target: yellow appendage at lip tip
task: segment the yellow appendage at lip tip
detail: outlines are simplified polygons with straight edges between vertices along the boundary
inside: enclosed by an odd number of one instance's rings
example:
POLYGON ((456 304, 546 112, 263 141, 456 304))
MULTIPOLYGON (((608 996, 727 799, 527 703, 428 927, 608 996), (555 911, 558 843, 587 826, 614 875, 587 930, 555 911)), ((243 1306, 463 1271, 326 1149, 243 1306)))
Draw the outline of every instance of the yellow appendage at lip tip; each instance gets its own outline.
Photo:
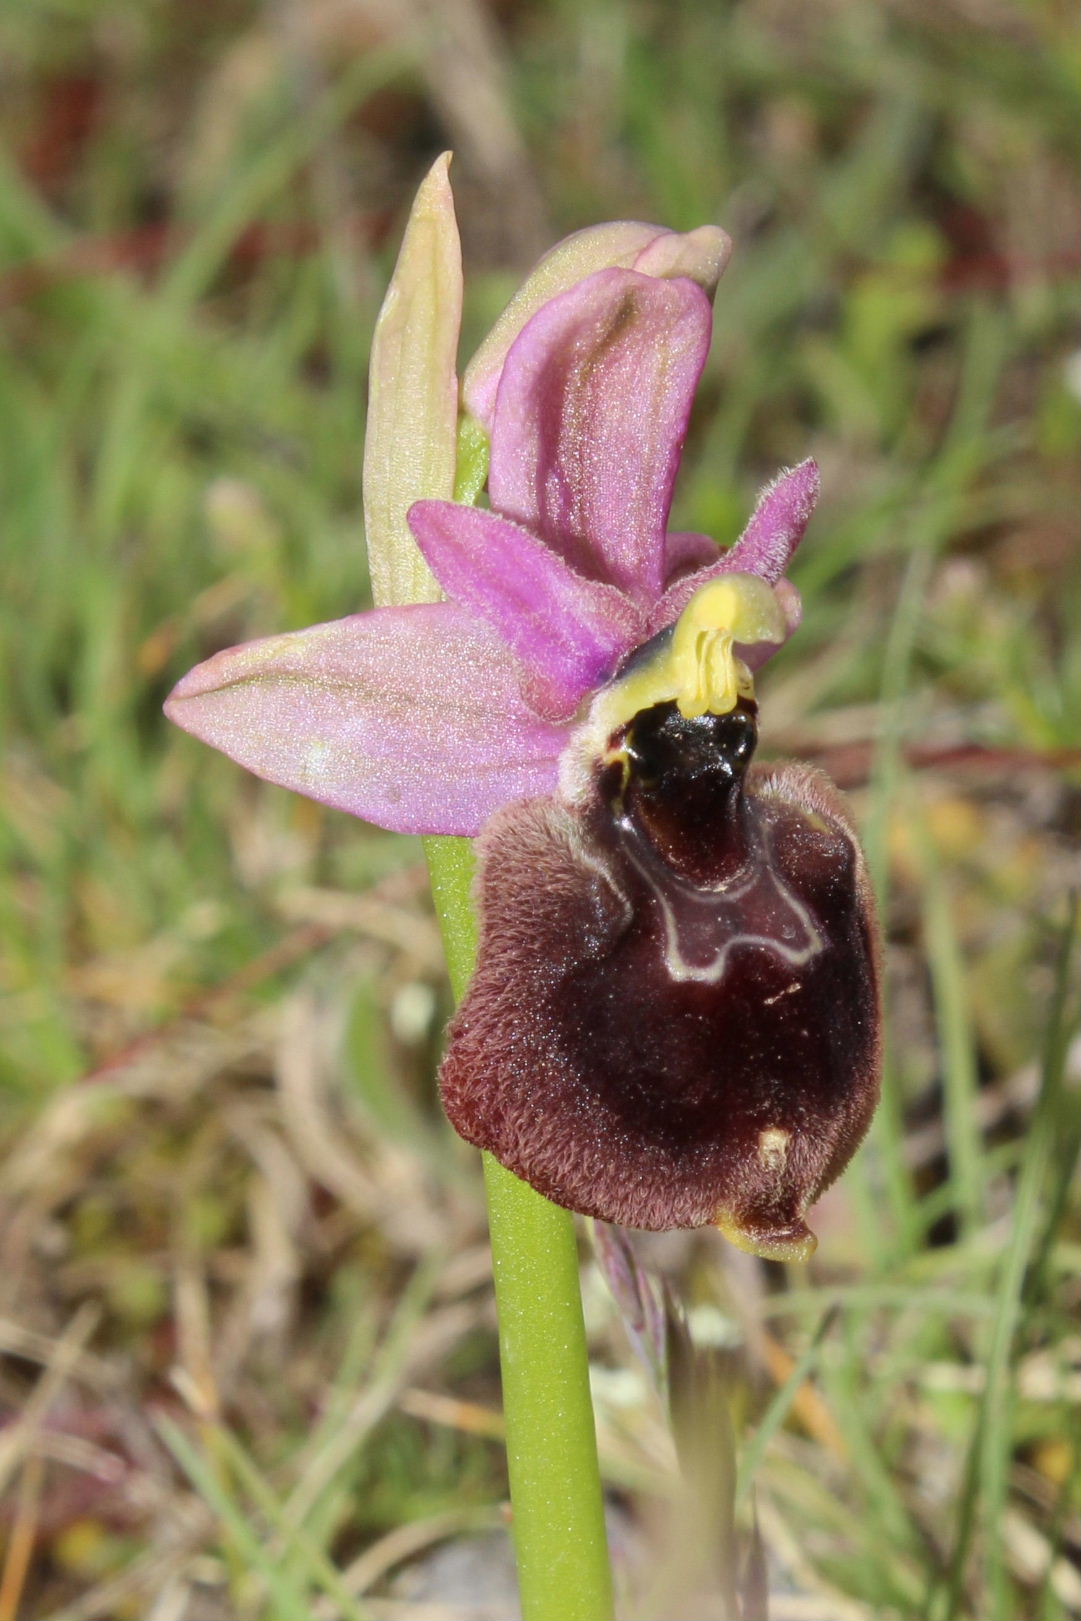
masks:
POLYGON ((797 1263, 809 1260, 817 1248, 817 1237, 800 1221, 796 1222, 789 1231, 772 1235, 756 1234, 746 1229, 728 1212, 722 1209, 714 1213, 713 1224, 724 1237, 738 1249, 761 1258, 780 1262, 797 1263))
POLYGON ((735 651, 735 644, 782 643, 788 627, 773 587, 755 574, 734 573, 716 578, 696 592, 676 622, 670 639, 646 662, 615 683, 600 697, 605 719, 613 730, 637 713, 656 704, 674 701, 684 718, 729 713, 741 698, 754 698, 752 672, 735 651))

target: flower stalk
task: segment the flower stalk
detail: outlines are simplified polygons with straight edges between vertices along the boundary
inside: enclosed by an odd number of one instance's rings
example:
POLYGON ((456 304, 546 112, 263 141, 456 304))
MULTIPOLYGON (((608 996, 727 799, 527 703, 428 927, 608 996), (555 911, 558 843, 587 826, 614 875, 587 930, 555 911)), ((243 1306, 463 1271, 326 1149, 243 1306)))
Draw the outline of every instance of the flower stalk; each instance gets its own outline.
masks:
MULTIPOLYGON (((508 1469, 513 1517, 512 1525, 524 1621, 607 1621, 612 1614, 612 1589, 596 1443, 573 1216, 546 1200, 484 1153, 484 1171, 498 1317, 508 1469)), ((425 848, 453 991, 459 1000, 468 983, 476 952, 477 928, 470 892, 474 861, 469 840, 429 836, 425 848)))
MULTIPOLYGON (((605 1621, 612 1615, 612 1588, 601 1492, 573 1216, 545 1200, 485 1153, 483 1160, 498 1320, 513 1533, 523 1621, 605 1621)), ((444 155, 432 170, 413 208, 400 262, 376 332, 366 454, 367 529, 376 601, 391 604, 430 600, 439 592, 405 525, 405 512, 416 497, 449 496, 471 506, 487 476, 488 435, 470 416, 456 430, 455 352, 461 301, 459 252, 444 155)), ((478 927, 471 893, 475 864, 471 840, 434 834, 423 840, 455 1001, 463 997, 477 960, 478 927)))

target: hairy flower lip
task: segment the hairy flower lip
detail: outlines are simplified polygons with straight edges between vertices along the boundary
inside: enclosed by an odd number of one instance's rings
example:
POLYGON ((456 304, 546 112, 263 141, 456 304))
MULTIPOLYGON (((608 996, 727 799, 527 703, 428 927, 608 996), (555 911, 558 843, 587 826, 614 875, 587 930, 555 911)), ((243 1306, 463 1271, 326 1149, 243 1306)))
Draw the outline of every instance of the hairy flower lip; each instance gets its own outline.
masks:
MULTIPOLYGON (((790 762, 749 771, 744 806, 755 819, 753 874, 718 890, 666 876, 666 861, 642 863, 617 811, 603 806, 604 776, 594 778, 594 795, 573 806, 559 797, 505 807, 488 825, 479 844, 480 955, 476 975, 452 1025, 440 1083, 445 1106, 456 1130, 558 1204, 615 1224, 655 1230, 713 1225, 741 1248, 778 1260, 805 1260, 816 1243, 803 1217, 811 1204, 840 1173, 864 1134, 877 1098, 881 1063, 878 954, 872 893, 849 812, 822 773, 790 762)), ((693 837, 713 841, 709 817, 688 827, 693 837)), ((683 816, 676 781, 672 808, 683 816)))

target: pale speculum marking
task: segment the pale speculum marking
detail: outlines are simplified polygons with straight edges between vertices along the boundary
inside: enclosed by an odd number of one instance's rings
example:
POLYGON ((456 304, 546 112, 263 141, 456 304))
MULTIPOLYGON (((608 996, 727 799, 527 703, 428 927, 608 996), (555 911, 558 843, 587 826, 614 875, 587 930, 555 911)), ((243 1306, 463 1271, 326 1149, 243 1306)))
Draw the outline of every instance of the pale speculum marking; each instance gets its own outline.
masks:
POLYGON ((783 1171, 787 1158, 789 1135, 787 1131, 777 1127, 764 1128, 758 1135, 757 1156, 762 1167, 772 1173, 778 1174, 783 1171))
POLYGON ((766 950, 793 968, 803 967, 823 949, 823 940, 806 906, 775 873, 768 827, 761 830, 762 847, 754 850, 745 868, 734 879, 719 886, 703 888, 687 883, 669 869, 663 885, 636 849, 633 830, 625 823, 625 830, 632 833, 625 846, 629 858, 650 889, 663 915, 665 931, 664 962, 673 982, 720 983, 733 952, 741 948, 766 950), (754 932, 743 924, 751 897, 757 897, 756 910, 769 919, 770 933, 754 932), (677 893, 679 906, 675 906, 666 888, 677 893))

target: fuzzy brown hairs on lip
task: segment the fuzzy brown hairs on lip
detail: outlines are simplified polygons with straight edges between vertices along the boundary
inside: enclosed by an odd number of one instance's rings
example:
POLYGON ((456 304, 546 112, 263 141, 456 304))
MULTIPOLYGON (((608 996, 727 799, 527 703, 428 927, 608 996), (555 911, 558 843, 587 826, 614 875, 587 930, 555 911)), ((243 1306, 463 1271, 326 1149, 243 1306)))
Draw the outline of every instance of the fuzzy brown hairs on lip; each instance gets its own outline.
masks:
POLYGON ((687 721, 669 704, 633 717, 620 766, 598 763, 593 794, 581 805, 543 799, 504 808, 479 841, 482 945, 477 975, 453 1024, 441 1078, 445 1107, 457 1129, 557 1203, 620 1225, 658 1229, 716 1224, 738 1245, 775 1258, 797 1258, 814 1248, 805 1211, 847 1163, 866 1130, 879 1090, 878 956, 870 886, 848 812, 828 778, 800 764, 747 770, 754 741, 753 708, 687 721))

